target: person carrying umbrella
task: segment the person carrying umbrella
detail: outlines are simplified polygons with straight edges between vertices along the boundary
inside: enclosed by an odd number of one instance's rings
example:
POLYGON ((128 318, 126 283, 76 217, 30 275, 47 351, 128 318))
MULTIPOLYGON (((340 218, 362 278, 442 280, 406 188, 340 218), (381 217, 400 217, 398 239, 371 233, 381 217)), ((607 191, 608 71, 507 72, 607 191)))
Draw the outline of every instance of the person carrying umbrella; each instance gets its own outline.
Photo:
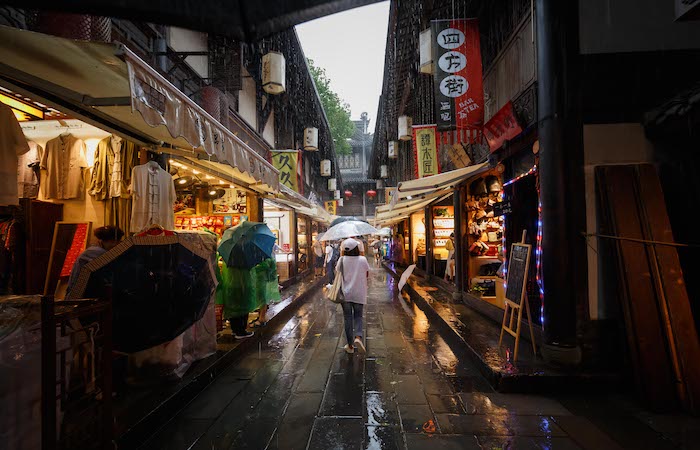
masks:
POLYGON ((360 255, 359 244, 355 239, 350 238, 343 241, 341 245, 342 253, 336 267, 343 275, 342 288, 344 299, 342 305, 344 316, 344 326, 347 343, 344 350, 348 353, 354 353, 355 345, 361 352, 365 352, 365 346, 363 342, 363 308, 367 301, 368 280, 370 268, 366 258, 360 255))

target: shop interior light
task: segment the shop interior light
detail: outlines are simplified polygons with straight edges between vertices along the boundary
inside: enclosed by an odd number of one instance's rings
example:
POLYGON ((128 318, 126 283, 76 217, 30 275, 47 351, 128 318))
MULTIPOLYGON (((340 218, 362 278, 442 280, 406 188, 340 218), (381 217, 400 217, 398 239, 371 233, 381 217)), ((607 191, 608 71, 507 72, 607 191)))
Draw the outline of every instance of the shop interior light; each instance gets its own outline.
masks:
POLYGON ((0 94, 0 102, 1 102, 9 106, 19 121, 25 121, 35 119, 44 120, 44 111, 41 110, 22 100, 22 98, 14 98, 1 93, 0 94))
POLYGON ((219 184, 222 185, 226 184, 223 180, 219 180, 219 184))
POLYGON ((198 170, 194 169, 192 169, 192 173, 196 175, 200 173, 198 170))
POLYGON ((205 175, 205 179, 210 180, 214 179, 214 177, 210 175, 206 174, 208 175, 205 175))

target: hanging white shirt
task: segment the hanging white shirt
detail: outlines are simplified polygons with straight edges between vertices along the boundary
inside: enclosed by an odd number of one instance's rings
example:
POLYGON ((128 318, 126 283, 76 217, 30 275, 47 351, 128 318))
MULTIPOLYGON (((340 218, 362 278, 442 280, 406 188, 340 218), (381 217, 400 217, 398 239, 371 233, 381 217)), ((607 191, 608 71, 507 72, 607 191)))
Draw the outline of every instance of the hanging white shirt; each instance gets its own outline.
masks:
POLYGON ((159 225, 167 230, 174 230, 174 212, 173 207, 176 197, 173 180, 170 174, 161 168, 157 162, 151 160, 146 164, 134 167, 132 171, 132 178, 131 192, 133 196, 133 202, 130 229, 136 233, 154 224, 159 225))

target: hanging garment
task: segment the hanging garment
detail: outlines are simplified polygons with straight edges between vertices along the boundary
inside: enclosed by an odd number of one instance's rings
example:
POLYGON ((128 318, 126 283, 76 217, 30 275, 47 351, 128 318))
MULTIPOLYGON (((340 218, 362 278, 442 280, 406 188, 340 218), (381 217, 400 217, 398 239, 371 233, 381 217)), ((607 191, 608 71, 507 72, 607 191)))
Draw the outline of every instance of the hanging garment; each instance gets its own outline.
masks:
POLYGON ((132 169, 136 164, 138 150, 136 145, 117 136, 110 136, 101 140, 96 148, 93 168, 88 192, 97 200, 106 200, 110 198, 121 197, 126 198, 130 197, 128 190, 131 180, 132 169))
POLYGON ((18 157, 18 194, 19 198, 37 198, 39 189, 39 167, 44 148, 32 141, 28 142, 30 150, 22 155, 18 157))
POLYGON ((153 224, 157 224, 168 230, 174 230, 174 213, 173 206, 176 199, 176 195, 173 180, 170 174, 164 170, 154 161, 150 161, 146 164, 133 167, 131 178, 132 182, 131 191, 133 198, 132 215, 129 229, 133 232, 137 232, 153 224))
POLYGON ((84 141, 70 134, 59 136, 47 142, 45 147, 40 166, 48 172, 43 188, 45 197, 51 199, 83 199, 85 189, 84 185, 83 170, 88 166, 86 156, 86 147, 84 141))
POLYGON ((29 146, 20 126, 12 110, 5 103, 0 103, 0 205, 18 205, 17 188, 17 178, 18 156, 22 155, 29 151, 29 146))

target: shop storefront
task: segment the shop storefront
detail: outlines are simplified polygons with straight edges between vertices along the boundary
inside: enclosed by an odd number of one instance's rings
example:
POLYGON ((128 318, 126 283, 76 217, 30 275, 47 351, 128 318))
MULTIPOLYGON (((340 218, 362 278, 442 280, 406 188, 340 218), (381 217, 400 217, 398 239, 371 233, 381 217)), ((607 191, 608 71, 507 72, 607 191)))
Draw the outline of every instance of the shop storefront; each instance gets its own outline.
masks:
POLYGON ((419 269, 425 270, 426 266, 425 260, 426 256, 426 238, 425 215, 423 211, 414 213, 410 216, 411 232, 411 252, 413 256, 413 260, 419 269))

